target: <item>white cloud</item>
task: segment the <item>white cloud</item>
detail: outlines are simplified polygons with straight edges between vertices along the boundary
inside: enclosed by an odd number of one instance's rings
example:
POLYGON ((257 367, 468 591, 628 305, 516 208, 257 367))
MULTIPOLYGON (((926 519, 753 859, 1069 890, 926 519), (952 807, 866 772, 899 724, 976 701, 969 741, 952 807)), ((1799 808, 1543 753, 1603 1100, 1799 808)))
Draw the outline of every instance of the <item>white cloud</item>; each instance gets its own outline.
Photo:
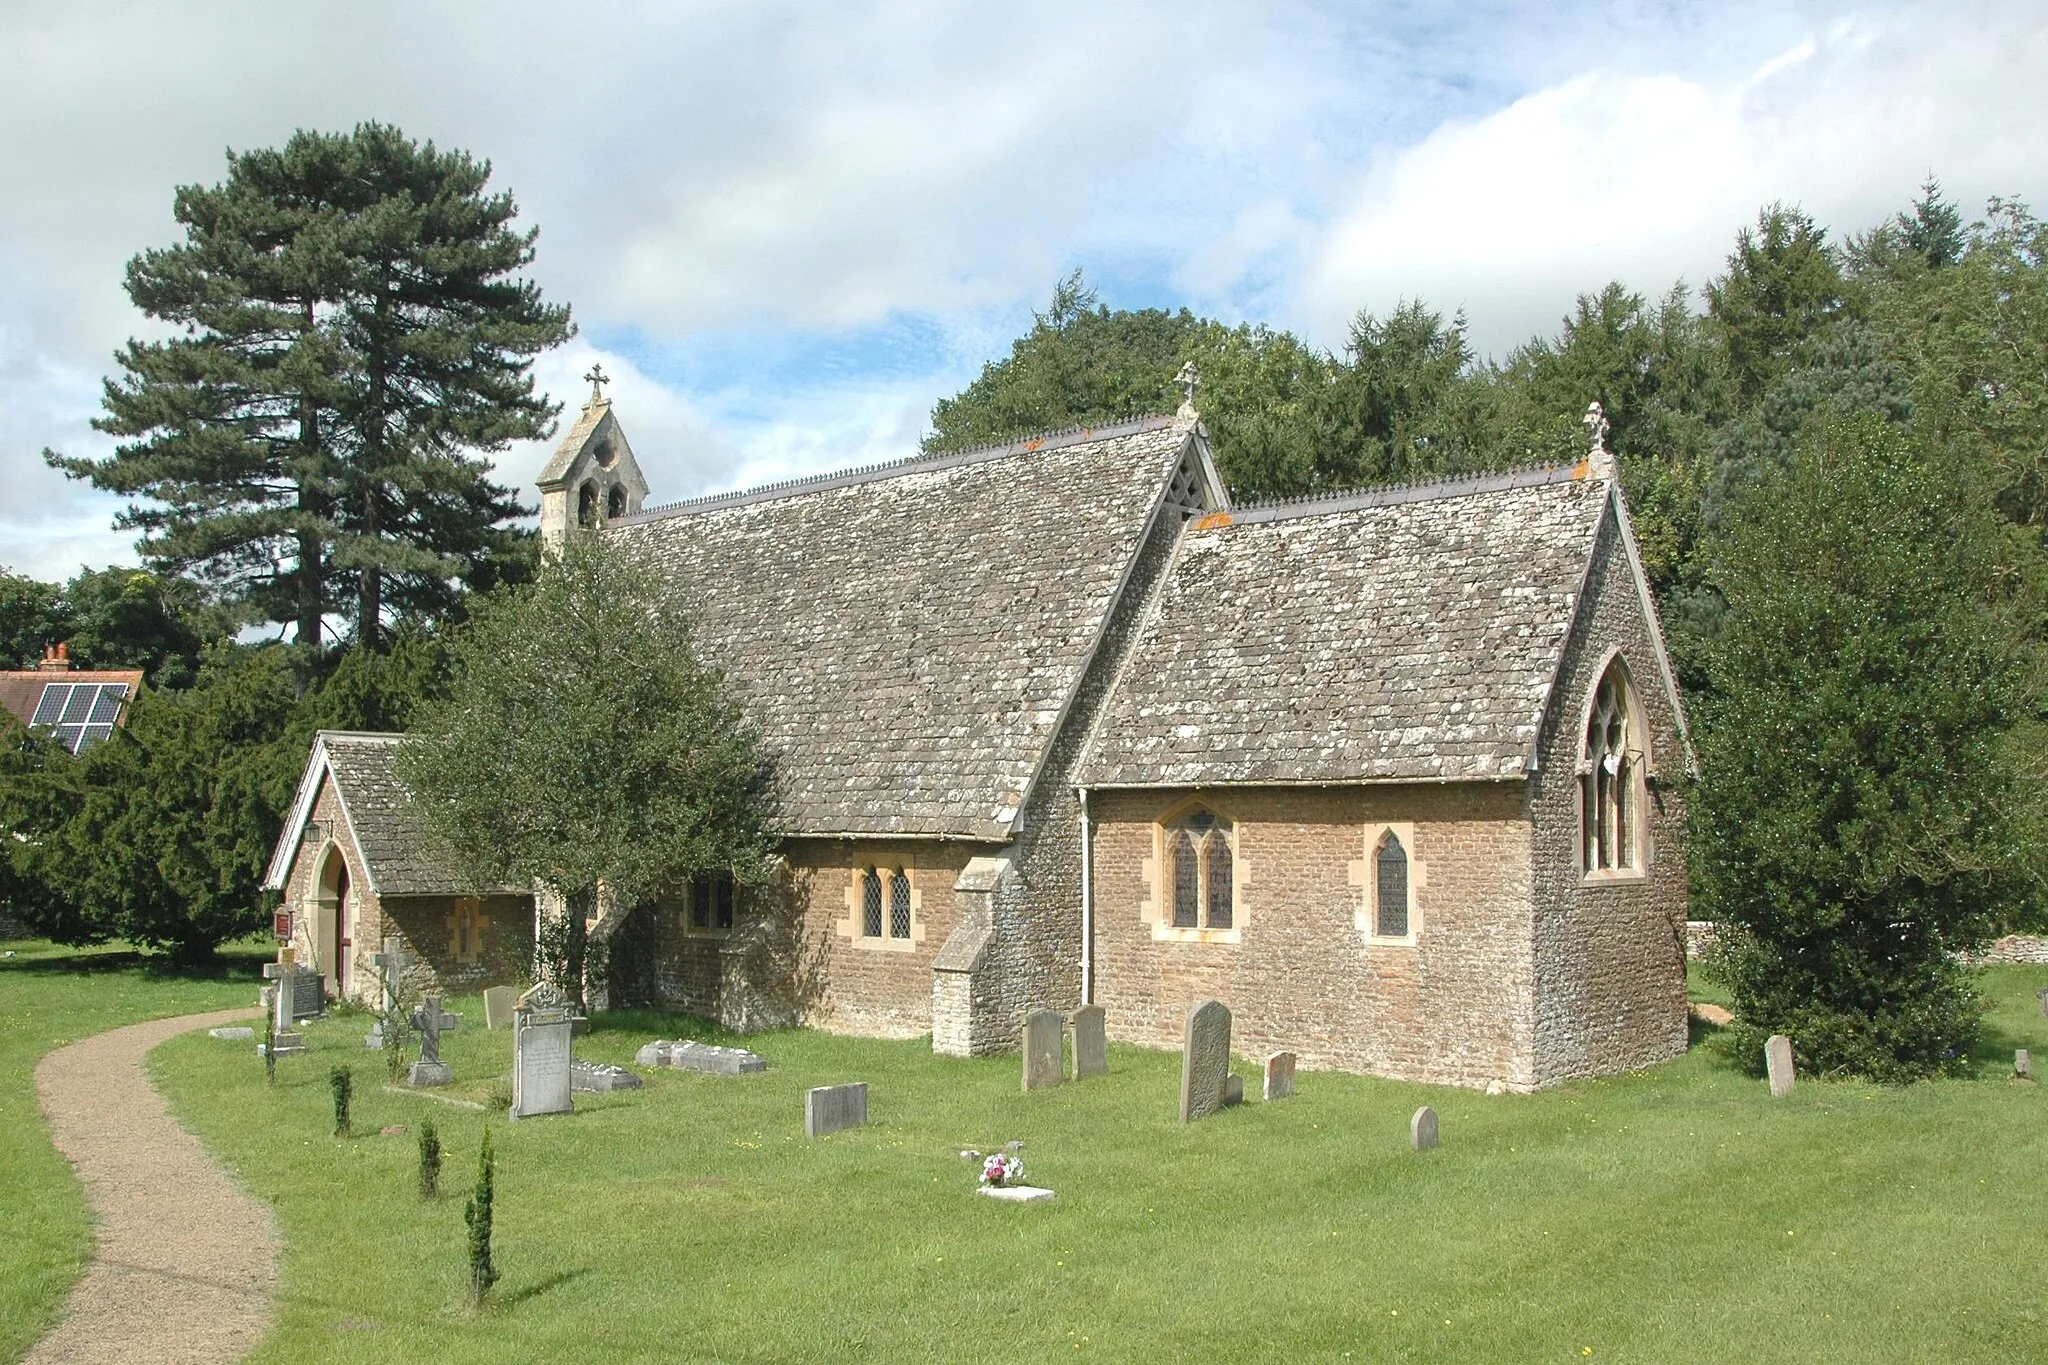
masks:
POLYGON ((1993 193, 2037 193, 2048 185, 2048 149, 2025 133, 2048 120, 2048 16, 2033 6, 1994 3, 1964 23, 1928 7, 1835 21, 1741 79, 1715 85, 1683 75, 1590 71, 1537 91, 1482 119, 1448 125, 1371 168, 1349 208, 1333 219, 1302 281, 1298 309, 1319 336, 1335 337, 1358 307, 1387 311, 1401 298, 1420 296, 1446 311, 1464 306, 1480 348, 1500 352, 1537 332, 1551 332, 1576 295, 1616 278, 1644 293, 1659 293, 1681 274, 1695 287, 1720 268, 1737 228, 1771 199, 1795 202, 1838 231, 1862 229, 1905 204, 1930 170, 1968 210, 1993 193))

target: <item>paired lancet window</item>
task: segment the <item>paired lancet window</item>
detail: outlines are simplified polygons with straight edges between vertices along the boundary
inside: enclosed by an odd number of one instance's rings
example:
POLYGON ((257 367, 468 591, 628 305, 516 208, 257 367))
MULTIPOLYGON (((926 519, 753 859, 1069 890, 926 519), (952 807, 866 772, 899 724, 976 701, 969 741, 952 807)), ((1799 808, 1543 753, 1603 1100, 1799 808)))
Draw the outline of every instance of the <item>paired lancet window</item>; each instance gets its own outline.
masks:
POLYGON ((1231 822, 1199 807, 1180 816, 1165 827, 1166 851, 1171 871, 1172 926, 1178 928, 1230 929, 1234 922, 1234 884, 1231 822))
POLYGON ((1589 715, 1580 766, 1582 866, 1587 875, 1638 870, 1641 866, 1640 794, 1643 778, 1643 751, 1636 739, 1638 723, 1631 713, 1628 679, 1623 663, 1617 658, 1601 677, 1589 715))
POLYGON ((875 939, 909 940, 912 936, 911 886, 906 872, 901 868, 887 870, 870 867, 862 871, 862 936, 875 939))

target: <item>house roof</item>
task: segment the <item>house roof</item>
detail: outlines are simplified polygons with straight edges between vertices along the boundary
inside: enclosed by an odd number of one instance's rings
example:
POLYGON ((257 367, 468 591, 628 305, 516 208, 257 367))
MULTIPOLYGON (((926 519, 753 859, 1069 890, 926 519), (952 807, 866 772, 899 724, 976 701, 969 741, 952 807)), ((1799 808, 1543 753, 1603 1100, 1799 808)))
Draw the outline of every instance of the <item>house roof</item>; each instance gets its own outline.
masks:
POLYGON ((1581 465, 1366 492, 1204 519, 1189 528, 1086 750, 1078 780, 1091 787, 1520 778, 1533 766, 1536 739, 1603 518, 1620 507, 1611 486, 1581 465))
POLYGON ((108 669, 102 670, 47 668, 38 670, 0 671, 0 707, 27 726, 31 724, 46 687, 52 684, 122 684, 127 690, 115 724, 125 724, 130 703, 139 690, 144 675, 141 669, 108 669))
POLYGON ((281 833, 263 883, 265 889, 282 890, 323 786, 330 778, 365 868, 370 890, 380 896, 477 895, 528 888, 476 885, 460 875, 434 852, 405 784, 396 775, 394 761, 403 736, 389 733, 322 731, 316 737, 289 817, 281 833))
POLYGON ((1186 460, 1198 471, 1206 506, 1223 499, 1198 425, 1154 418, 968 452, 928 457, 650 510, 608 526, 604 533, 688 589, 698 614, 697 648, 746 693, 779 777, 782 829, 796 835, 885 834, 1006 840, 1096 647, 1147 528, 1186 460))

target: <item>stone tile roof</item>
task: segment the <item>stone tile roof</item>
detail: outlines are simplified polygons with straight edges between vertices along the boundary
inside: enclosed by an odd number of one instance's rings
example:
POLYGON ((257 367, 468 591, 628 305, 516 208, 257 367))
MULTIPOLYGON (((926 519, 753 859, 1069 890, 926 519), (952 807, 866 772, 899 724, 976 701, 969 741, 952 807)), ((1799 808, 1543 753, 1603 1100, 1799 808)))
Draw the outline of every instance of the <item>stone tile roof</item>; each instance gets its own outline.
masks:
POLYGON ((597 427, 611 411, 610 400, 598 399, 584 405, 569 430, 564 436, 536 478, 536 484, 543 487, 559 483, 567 477, 574 461, 597 427))
POLYGON ((464 877, 433 850, 410 796, 394 767, 401 734, 323 731, 317 735, 293 811, 282 832, 265 881, 266 888, 282 889, 323 783, 331 777, 368 873, 370 891, 383 896, 449 896, 528 892, 530 886, 479 886, 464 877))
POLYGON ((1510 777, 1524 772, 1609 494, 1609 484, 1561 470, 1498 476, 1429 488, 1375 490, 1314 503, 1208 518, 1190 528, 1084 755, 1079 780, 1089 785, 1132 786, 1510 777))
POLYGON ((875 833, 1005 839, 1103 629, 1106 615, 1190 437, 1163 417, 700 500, 627 518, 604 532, 690 592, 699 620, 698 647, 748 694, 781 782, 781 826, 789 834, 875 833))

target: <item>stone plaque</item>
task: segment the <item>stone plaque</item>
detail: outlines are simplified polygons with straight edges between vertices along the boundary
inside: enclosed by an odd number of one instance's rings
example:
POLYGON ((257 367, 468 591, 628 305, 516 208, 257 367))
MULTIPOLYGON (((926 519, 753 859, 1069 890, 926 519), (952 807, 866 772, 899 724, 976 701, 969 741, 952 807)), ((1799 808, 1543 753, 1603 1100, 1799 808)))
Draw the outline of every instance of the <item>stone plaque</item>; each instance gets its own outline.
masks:
POLYGON ((486 1028, 490 1031, 508 1027, 513 1023, 513 1013, 516 1002, 516 993, 510 985, 487 988, 483 993, 486 1028))
POLYGON ((868 1089, 866 1083, 852 1083, 809 1089, 805 1095, 805 1132, 808 1137, 818 1137, 847 1128, 866 1125, 868 1118, 868 1089))
POLYGON ((1432 1150, 1439 1142, 1439 1123, 1436 1111, 1427 1105, 1415 1111, 1411 1121, 1411 1143, 1416 1151, 1432 1150))
POLYGON ((1022 1047, 1023 1061, 1022 1088, 1026 1090, 1059 1085, 1063 1079, 1063 1018, 1056 1011, 1034 1010, 1027 1015, 1022 1029, 1022 1047))
POLYGON ((1207 1000, 1189 1009, 1184 1028, 1183 1068, 1179 1112, 1181 1121, 1188 1122, 1215 1114, 1222 1109, 1230 1056, 1231 1014, 1227 1006, 1216 1000, 1207 1000))
POLYGON ((1295 1085, 1296 1055, 1291 1050, 1272 1053, 1265 1061, 1262 1098, 1268 1101, 1293 1096, 1295 1085))
POLYGON ((1791 1039, 1784 1035, 1771 1035, 1767 1040, 1765 1052, 1769 1080, 1770 1092, 1773 1098, 1780 1098, 1790 1094, 1794 1087, 1796 1075, 1791 1039))
POLYGON ((545 998, 515 1011, 513 1025, 513 1094, 510 1119, 573 1111, 571 1039, 572 1027, 569 1012, 558 1000, 545 998))
POLYGON ((1105 1015, 1103 1008, 1096 1005, 1085 1005, 1068 1016, 1067 1027, 1073 1048, 1072 1071, 1075 1080, 1104 1074, 1108 1072, 1105 1015))

